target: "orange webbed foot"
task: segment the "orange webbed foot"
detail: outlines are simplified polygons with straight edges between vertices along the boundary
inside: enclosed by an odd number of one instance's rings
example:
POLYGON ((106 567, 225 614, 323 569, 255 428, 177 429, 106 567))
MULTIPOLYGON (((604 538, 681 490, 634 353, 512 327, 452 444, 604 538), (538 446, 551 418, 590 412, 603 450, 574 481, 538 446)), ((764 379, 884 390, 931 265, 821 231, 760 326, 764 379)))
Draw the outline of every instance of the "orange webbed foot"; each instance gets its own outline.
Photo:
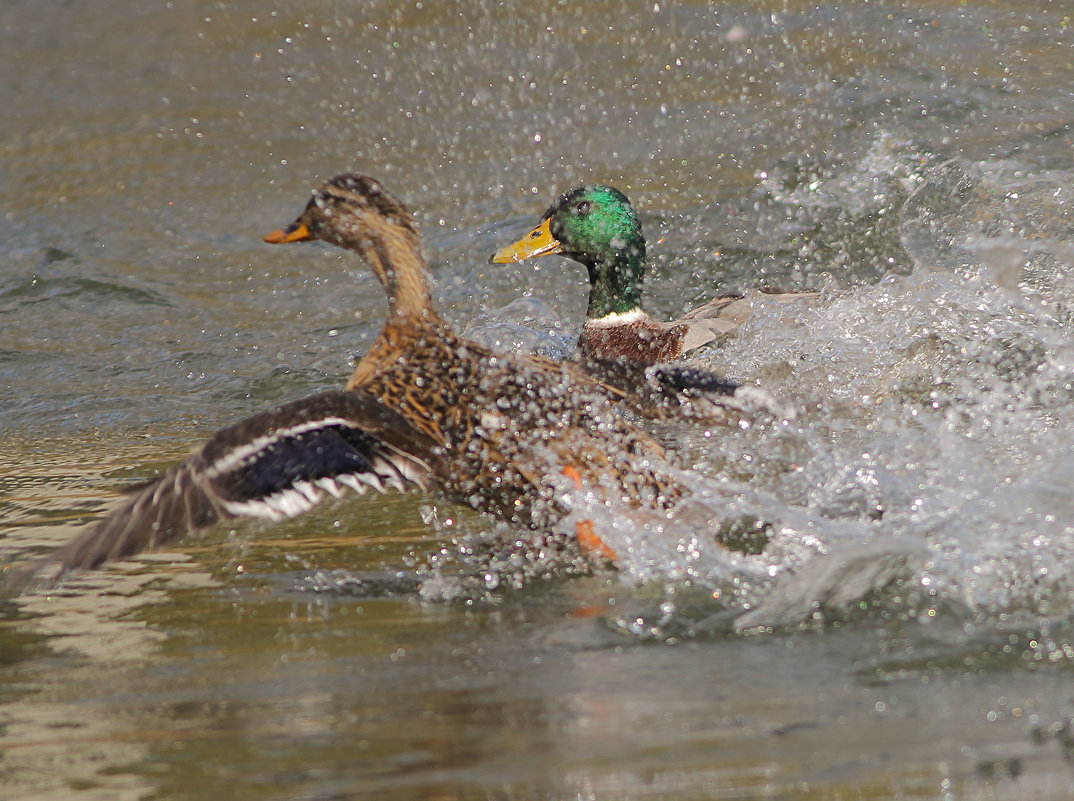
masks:
MULTIPOLYGON (((613 561, 618 561, 618 555, 595 531, 592 519, 587 519, 576 523, 576 539, 583 551, 589 554, 598 556, 613 561)), ((576 488, 582 489, 584 485, 581 475, 575 467, 569 465, 563 468, 563 473, 575 483, 576 488)))

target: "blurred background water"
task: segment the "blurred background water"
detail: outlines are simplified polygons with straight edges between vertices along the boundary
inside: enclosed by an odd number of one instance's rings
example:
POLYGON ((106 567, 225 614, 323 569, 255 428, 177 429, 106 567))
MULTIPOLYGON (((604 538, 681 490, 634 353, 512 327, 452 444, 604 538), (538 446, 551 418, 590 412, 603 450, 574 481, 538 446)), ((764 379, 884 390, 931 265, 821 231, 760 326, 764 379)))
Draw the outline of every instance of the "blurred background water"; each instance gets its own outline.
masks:
POLYGON ((763 307, 742 330, 694 360, 795 402, 799 417, 732 431, 662 430, 714 494, 668 531, 632 529, 629 519, 608 521, 628 553, 620 573, 520 561, 508 546, 516 532, 432 497, 354 499, 281 526, 242 525, 3 604, 0 626, 0 797, 25 799, 702 798, 1067 798, 1074 778, 1072 589, 1074 429, 1073 281, 1074 21, 1060 2, 430 2, 5 2, 0 10, 5 71, 0 87, 0 538, 6 559, 22 559, 64 542, 115 503, 124 487, 179 459, 216 428, 276 403, 342 384, 383 321, 382 291, 354 259, 320 247, 268 248, 259 237, 294 217, 318 181, 349 169, 376 175, 413 208, 424 231, 443 312, 460 328, 493 342, 562 352, 574 339, 585 307, 585 271, 559 259, 503 268, 486 264, 489 253, 523 233, 559 192, 587 180, 619 185, 640 209, 652 256, 645 303, 665 319, 715 294, 765 285, 823 290, 819 303, 791 314, 763 307), (767 546, 732 558, 694 547, 711 537, 716 504, 774 521, 767 546))

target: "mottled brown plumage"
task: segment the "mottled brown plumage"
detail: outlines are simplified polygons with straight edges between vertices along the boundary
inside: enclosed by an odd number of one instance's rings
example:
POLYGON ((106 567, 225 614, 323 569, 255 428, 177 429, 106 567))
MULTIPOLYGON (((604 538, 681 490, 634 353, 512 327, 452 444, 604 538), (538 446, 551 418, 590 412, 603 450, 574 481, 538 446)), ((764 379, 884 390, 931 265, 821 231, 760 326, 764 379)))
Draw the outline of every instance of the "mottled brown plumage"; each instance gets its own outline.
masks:
MULTIPOLYGON (((274 520, 303 513, 327 494, 338 497, 344 489, 437 489, 465 504, 536 529, 551 526, 567 512, 566 495, 582 489, 605 501, 660 510, 684 492, 662 448, 649 434, 624 418, 619 402, 660 416, 665 401, 676 407, 684 385, 694 399, 708 392, 733 402, 735 386, 693 371, 650 372, 619 363, 595 365, 592 372, 534 357, 497 354, 454 333, 434 309, 419 233, 408 209, 372 178, 344 174, 322 185, 295 223, 266 237, 269 243, 321 240, 360 254, 385 286, 389 309, 384 329, 355 370, 345 389, 295 401, 218 431, 197 453, 135 492, 126 502, 63 548, 50 561, 58 563, 60 574, 172 543, 185 534, 233 516, 256 516, 274 520)), ((587 546, 604 557, 613 553, 587 531, 587 546)))
POLYGON ((576 469, 586 483, 636 503, 664 504, 681 490, 670 476, 661 446, 647 433, 625 420, 615 403, 631 397, 628 392, 575 366, 533 357, 504 355, 458 336, 433 310, 420 238, 408 210, 371 178, 344 175, 323 186, 291 228, 359 253, 367 260, 389 295, 389 316, 382 333, 356 368, 346 388, 378 400, 436 443, 447 471, 435 477, 440 488, 476 507, 498 512, 518 522, 543 527, 563 513, 553 496, 568 465, 576 469))

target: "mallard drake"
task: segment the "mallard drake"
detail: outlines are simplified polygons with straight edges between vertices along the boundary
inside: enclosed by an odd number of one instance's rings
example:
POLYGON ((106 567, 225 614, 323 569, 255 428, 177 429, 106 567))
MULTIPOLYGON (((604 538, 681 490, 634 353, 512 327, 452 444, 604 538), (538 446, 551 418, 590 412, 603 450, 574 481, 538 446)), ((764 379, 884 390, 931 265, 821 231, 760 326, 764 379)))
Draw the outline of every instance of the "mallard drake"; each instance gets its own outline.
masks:
MULTIPOLYGON (((753 300, 738 295, 716 298, 673 322, 661 322, 649 316, 641 306, 641 291, 646 259, 646 244, 638 216, 625 194, 612 186, 588 185, 567 191, 545 212, 540 224, 515 243, 496 252, 489 260, 493 263, 512 263, 550 254, 560 254, 587 266, 591 287, 585 321, 579 344, 582 357, 623 358, 648 362, 672 361, 743 324, 753 310, 753 300)), ((764 300, 782 302, 817 297, 811 293, 765 294, 764 300)))
MULTIPOLYGON (((327 392, 280 406, 217 432, 190 458, 166 471, 59 552, 60 572, 90 567, 170 542, 226 518, 249 516, 275 520, 303 513, 323 498, 350 490, 437 490, 472 507, 536 529, 550 527, 567 513, 563 494, 577 491, 658 511, 684 492, 662 447, 647 432, 625 418, 617 404, 638 399, 625 388, 635 378, 618 363, 602 378, 573 363, 560 364, 535 357, 499 354, 458 336, 435 310, 419 233, 410 211, 373 178, 344 174, 322 184, 294 223, 265 237, 272 244, 319 240, 358 253, 378 277, 388 296, 388 315, 384 327, 342 391, 327 392)), ((686 386, 734 395, 733 386, 702 373, 645 373, 640 383, 661 393, 686 386)), ((615 555, 580 523, 577 534, 582 546, 605 556, 615 555)))

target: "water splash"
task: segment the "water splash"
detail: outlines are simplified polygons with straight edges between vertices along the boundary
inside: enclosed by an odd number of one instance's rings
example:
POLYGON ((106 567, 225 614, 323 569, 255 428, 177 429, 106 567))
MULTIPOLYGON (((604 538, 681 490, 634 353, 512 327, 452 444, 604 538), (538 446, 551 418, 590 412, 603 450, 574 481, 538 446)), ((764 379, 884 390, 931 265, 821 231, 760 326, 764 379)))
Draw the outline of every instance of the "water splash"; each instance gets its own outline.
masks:
MULTIPOLYGON (((673 425, 663 434, 695 472, 692 498, 664 517, 598 504, 582 496, 559 534, 568 543, 574 526, 584 518, 619 556, 617 580, 644 610, 610 616, 613 629, 633 636, 682 637, 717 632, 770 630, 874 615, 881 619, 1002 623, 1012 616, 1067 617, 1074 610, 1069 553, 1074 546, 1074 502, 1062 478, 1074 464, 1070 403, 1074 387, 1074 354, 1067 340, 1074 249, 1066 245, 1074 226, 1063 175, 1025 175, 1017 164, 945 161, 885 138, 847 169, 789 190, 766 189, 781 203, 798 203, 804 216, 868 214, 899 199, 897 220, 874 253, 900 252, 906 273, 878 269, 879 280, 864 284, 859 274, 833 272, 818 303, 791 312, 759 305, 750 322, 697 361, 732 378, 756 382, 798 405, 800 417, 708 433, 673 425)), ((501 531, 508 547, 500 552, 455 539, 452 558, 435 565, 425 592, 437 598, 494 594, 548 575, 548 541, 523 543, 516 532, 501 531), (471 589, 447 578, 446 563, 469 563, 475 578, 471 589)), ((570 547, 558 549, 564 574, 592 568, 570 547)))

